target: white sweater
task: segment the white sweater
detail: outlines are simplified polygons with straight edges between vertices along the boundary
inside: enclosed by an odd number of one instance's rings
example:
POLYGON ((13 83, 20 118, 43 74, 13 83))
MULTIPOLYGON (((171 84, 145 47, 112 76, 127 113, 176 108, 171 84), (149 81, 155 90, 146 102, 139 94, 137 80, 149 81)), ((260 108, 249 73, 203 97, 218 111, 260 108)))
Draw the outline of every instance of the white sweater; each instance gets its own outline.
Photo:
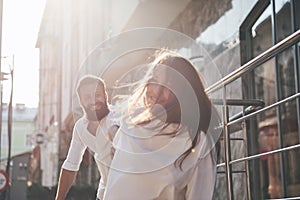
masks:
MULTIPOLYGON (((184 152, 191 147, 191 141, 188 130, 182 126, 175 137, 168 135, 163 135, 156 129, 151 128, 152 124, 145 126, 130 126, 121 124, 113 143, 116 150, 108 177, 106 189, 104 197, 105 200, 154 200, 207 200, 212 199, 216 176, 216 155, 214 146, 210 145, 209 139, 206 134, 201 133, 200 141, 194 150, 184 161, 182 165, 182 170, 177 166, 174 165, 175 160, 184 152)), ((171 125, 164 129, 165 133, 170 133, 175 127, 171 125)))

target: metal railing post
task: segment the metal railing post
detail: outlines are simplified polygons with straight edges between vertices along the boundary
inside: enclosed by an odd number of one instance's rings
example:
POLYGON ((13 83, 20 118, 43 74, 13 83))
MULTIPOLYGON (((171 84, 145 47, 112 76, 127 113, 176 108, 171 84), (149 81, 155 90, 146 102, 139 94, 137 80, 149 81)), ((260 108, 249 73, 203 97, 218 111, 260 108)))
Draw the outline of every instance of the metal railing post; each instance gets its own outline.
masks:
POLYGON ((228 106, 226 102, 226 88, 224 85, 223 92, 223 118, 224 120, 223 124, 224 132, 224 137, 225 155, 225 170, 226 176, 227 194, 227 198, 230 200, 234 200, 233 190, 232 179, 232 166, 230 165, 231 157, 231 150, 230 139, 230 135, 227 124, 228 122, 228 106))

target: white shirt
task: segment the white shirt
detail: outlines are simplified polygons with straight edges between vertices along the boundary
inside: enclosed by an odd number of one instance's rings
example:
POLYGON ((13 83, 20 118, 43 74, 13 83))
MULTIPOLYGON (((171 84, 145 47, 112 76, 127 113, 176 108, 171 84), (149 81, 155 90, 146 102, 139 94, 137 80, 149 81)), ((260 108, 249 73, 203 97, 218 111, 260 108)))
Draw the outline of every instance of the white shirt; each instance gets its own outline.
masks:
POLYGON ((73 131, 73 135, 67 157, 62 166, 62 168, 67 170, 74 171, 78 171, 86 148, 88 148, 95 153, 94 157, 98 167, 101 177, 98 188, 97 197, 100 199, 102 199, 105 188, 109 166, 111 161, 110 151, 111 145, 108 135, 108 130, 113 123, 110 114, 101 120, 100 124, 97 129, 96 136, 90 133, 87 129, 88 124, 88 120, 84 117, 80 118, 75 124, 73 131))
MULTIPOLYGON (((184 152, 191 147, 191 141, 188 130, 182 127, 175 137, 168 135, 158 135, 156 131, 148 127, 125 127, 121 124, 113 143, 116 150, 111 166, 107 182, 104 200, 154 200, 205 200, 212 199, 216 175, 216 156, 214 147, 210 146, 209 139, 206 134, 201 133, 200 141, 195 148, 195 152, 191 153, 183 162, 181 171, 179 166, 174 165, 175 160, 184 152)), ((164 130, 170 134, 169 128, 175 129, 171 126, 164 130)))

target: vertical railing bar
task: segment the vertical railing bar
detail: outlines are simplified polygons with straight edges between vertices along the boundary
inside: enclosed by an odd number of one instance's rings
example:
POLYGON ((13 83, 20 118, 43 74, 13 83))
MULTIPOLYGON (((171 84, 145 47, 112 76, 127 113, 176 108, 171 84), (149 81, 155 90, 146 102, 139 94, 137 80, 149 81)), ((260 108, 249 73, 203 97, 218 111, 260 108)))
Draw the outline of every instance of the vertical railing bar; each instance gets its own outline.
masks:
MULTIPOLYGON (((247 189, 247 199, 250 200, 252 199, 251 196, 250 178, 250 173, 248 160, 244 162, 245 166, 246 181, 247 189)), ((244 140, 245 157, 247 157, 249 156, 248 151, 248 146, 247 131, 246 122, 244 119, 241 125, 242 125, 242 132, 244 140)), ((245 108, 243 108, 243 116, 245 116, 245 108)))
POLYGON ((225 155, 225 168, 226 176, 227 194, 227 198, 230 200, 234 200, 233 190, 232 179, 232 166, 230 165, 231 157, 230 136, 227 123, 228 123, 228 107, 226 101, 226 86, 224 86, 223 89, 223 116, 224 124, 223 122, 224 130, 224 137, 225 155))
MULTIPOLYGON (((276 13, 275 0, 271 0, 272 12, 271 11, 272 33, 272 42, 274 46, 277 42, 277 28, 276 13)), ((275 59, 275 84, 276 92, 275 90, 276 96, 276 101, 280 100, 282 95, 281 92, 281 84, 279 68, 278 63, 278 58, 276 54, 275 59)), ((283 148, 283 139, 282 132, 283 134, 282 124, 281 107, 280 105, 276 107, 277 119, 278 140, 279 148, 283 148)), ((281 187, 282 197, 286 197, 285 172, 284 159, 284 155, 283 153, 279 153, 280 161, 280 167, 281 187)))
MULTIPOLYGON (((296 93, 300 92, 300 82, 299 57, 298 58, 299 54, 298 48, 296 43, 293 47, 294 51, 293 50, 294 62, 294 67, 295 85, 295 93, 296 93)), ((293 33, 294 32, 297 31, 297 27, 295 13, 296 13, 295 8, 295 0, 291 0, 290 4, 291 8, 291 16, 292 24, 291 24, 293 33)), ((298 126, 298 130, 299 144, 300 142, 300 99, 296 99, 297 117, 298 126)))

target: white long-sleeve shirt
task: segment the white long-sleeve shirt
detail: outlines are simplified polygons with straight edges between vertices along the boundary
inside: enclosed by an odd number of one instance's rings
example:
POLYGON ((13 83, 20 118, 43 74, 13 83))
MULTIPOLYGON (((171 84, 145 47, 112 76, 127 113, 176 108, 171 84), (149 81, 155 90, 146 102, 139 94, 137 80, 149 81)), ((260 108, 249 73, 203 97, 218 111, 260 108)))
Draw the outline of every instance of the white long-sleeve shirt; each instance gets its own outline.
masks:
POLYGON ((110 151, 111 147, 111 143, 108 136, 108 130, 113 123, 112 118, 111 120, 110 115, 101 120, 100 125, 99 125, 95 136, 88 131, 87 128, 88 124, 88 120, 84 117, 80 118, 75 124, 73 131, 72 139, 70 145, 67 157, 62 166, 62 168, 67 170, 74 171, 78 171, 85 151, 88 147, 94 153, 94 157, 98 167, 101 177, 98 188, 97 195, 98 199, 102 199, 106 184, 108 171, 111 160, 110 151))
MULTIPOLYGON (((191 147, 191 140, 187 129, 181 128, 175 137, 159 134, 154 130, 148 127, 123 126, 121 125, 114 140, 114 146, 116 150, 111 166, 108 178, 104 199, 107 200, 117 200, 121 199, 126 200, 186 200, 205 200, 212 199, 216 175, 216 155, 214 147, 210 145, 206 134, 201 133, 200 141, 197 145, 192 153, 183 161, 182 170, 177 166, 174 165, 175 160, 184 152, 191 147)), ((173 132, 169 130, 165 129, 166 132, 173 132)), ((172 129, 172 126, 168 127, 172 129)))

